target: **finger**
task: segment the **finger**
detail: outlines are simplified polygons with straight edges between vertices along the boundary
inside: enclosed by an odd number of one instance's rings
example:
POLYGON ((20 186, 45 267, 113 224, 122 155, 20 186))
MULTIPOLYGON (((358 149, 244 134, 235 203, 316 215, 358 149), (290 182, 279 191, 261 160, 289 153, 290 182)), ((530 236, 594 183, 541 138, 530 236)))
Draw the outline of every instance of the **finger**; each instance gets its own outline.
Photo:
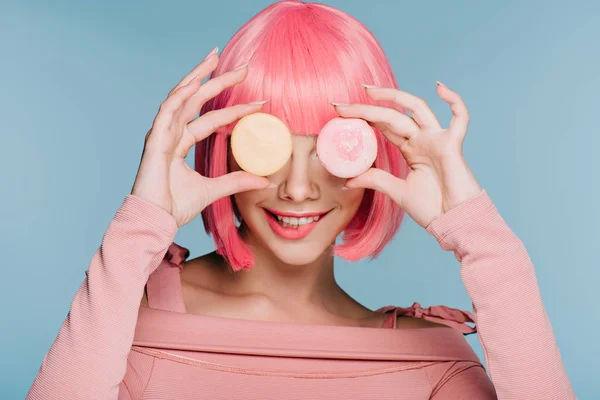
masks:
POLYGON ((199 90, 191 97, 187 101, 185 105, 175 117, 181 123, 188 123, 192 118, 198 114, 201 108, 206 102, 220 93, 225 89, 241 82, 247 77, 248 73, 247 63, 232 70, 224 73, 202 84, 199 90))
POLYGON ((409 110, 413 118, 422 129, 441 129, 441 126, 437 118, 428 105, 425 100, 409 93, 395 88, 385 88, 362 84, 361 86, 365 89, 368 96, 375 100, 386 101, 390 101, 409 110))
POLYGON ((343 117, 354 118, 361 118, 371 123, 385 134, 390 140, 396 144, 396 139, 392 135, 398 135, 404 138, 408 139, 419 132, 420 128, 413 119, 397 110, 387 107, 365 104, 345 104, 332 102, 339 115, 343 117))
POLYGON ((201 141, 217 130, 217 128, 230 124, 243 117, 261 110, 265 102, 261 102, 244 104, 239 104, 221 109, 210 111, 197 118, 188 124, 188 130, 197 142, 201 141))
POLYGON ((176 90, 183 86, 187 85, 194 77, 199 76, 203 79, 215 69, 218 64, 218 56, 213 57, 218 52, 218 47, 215 47, 205 58, 202 62, 201 62, 191 71, 183 78, 180 81, 169 93, 167 97, 171 96, 176 90))
POLYGON ((173 120, 175 114, 186 101, 199 89, 201 82, 200 76, 193 79, 186 85, 179 88, 160 105, 159 110, 153 123, 152 135, 161 134, 167 131, 167 128, 173 120))
POLYGON ((386 194, 402 207, 406 184, 405 180, 398 178, 383 170, 376 168, 371 168, 364 173, 356 177, 347 180, 345 186, 350 189, 353 188, 366 188, 376 190, 386 194))
POLYGON ((468 110, 461 96, 457 93, 451 90, 445 85, 438 81, 437 93, 445 101, 450 104, 453 116, 448 129, 452 132, 463 136, 466 134, 470 117, 468 110))
POLYGON ((213 202, 221 198, 235 194, 243 191, 265 189, 269 187, 270 183, 269 179, 264 177, 259 177, 243 171, 236 171, 219 177, 210 179, 210 187, 209 192, 211 196, 210 202, 213 202))

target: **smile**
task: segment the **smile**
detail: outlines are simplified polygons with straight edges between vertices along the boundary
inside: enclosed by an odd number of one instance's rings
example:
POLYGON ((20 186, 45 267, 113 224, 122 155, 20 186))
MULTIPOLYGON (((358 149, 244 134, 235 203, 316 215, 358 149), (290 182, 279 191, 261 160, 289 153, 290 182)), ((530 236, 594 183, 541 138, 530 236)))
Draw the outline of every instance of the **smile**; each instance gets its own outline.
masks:
POLYGON ((291 213, 272 210, 268 209, 264 209, 267 220, 274 233, 283 238, 289 240, 297 240, 305 237, 315 228, 317 224, 328 212, 302 213, 291 213))
POLYGON ((300 218, 283 216, 279 215, 275 215, 280 223, 281 223, 283 227, 289 227, 296 228, 301 225, 305 225, 314 222, 318 221, 319 216, 301 217, 300 218))

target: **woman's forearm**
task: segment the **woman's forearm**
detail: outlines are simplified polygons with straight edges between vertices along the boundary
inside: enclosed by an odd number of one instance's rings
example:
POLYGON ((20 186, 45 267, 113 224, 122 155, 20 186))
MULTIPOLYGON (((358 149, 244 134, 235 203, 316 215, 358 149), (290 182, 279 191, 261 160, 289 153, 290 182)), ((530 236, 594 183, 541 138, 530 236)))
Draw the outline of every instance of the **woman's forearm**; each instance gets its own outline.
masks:
POLYGON ((178 228, 174 220, 166 211, 133 195, 128 195, 112 220, 99 248, 92 258, 86 277, 74 297, 70 310, 42 364, 26 399, 118 399, 119 389, 126 370, 126 362, 133 339, 141 297, 149 275, 158 267, 174 238, 178 228))
POLYGON ((511 230, 501 216, 484 189, 480 194, 443 214, 426 228, 438 241, 444 250, 453 252, 461 265, 460 274, 473 304, 478 334, 484 353, 486 365, 499 399, 576 399, 563 364, 552 327, 543 305, 534 267, 522 242, 511 230))

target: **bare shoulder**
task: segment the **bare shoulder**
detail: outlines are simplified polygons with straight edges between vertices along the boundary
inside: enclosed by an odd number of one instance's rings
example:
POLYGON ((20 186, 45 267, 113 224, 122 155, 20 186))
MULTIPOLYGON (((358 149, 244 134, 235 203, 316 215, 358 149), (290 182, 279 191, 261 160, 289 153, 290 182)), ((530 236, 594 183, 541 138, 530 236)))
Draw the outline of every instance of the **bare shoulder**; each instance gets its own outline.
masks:
POLYGON ((426 320, 426 319, 409 316, 399 315, 397 318, 397 329, 403 329, 426 328, 432 328, 439 327, 452 328, 447 325, 434 322, 426 320))
MULTIPOLYGON (((223 279, 223 275, 226 268, 222 257, 216 254, 216 252, 212 252, 195 258, 184 261, 180 275, 181 282, 184 295, 194 290, 203 289, 208 289, 212 290, 219 287, 223 279)), ((140 305, 148 308, 148 300, 146 286, 144 290, 140 305)))
POLYGON ((226 261, 214 251, 187 261, 183 264, 180 276, 184 289, 193 287, 214 290, 218 290, 228 278, 235 277, 229 272, 226 261))

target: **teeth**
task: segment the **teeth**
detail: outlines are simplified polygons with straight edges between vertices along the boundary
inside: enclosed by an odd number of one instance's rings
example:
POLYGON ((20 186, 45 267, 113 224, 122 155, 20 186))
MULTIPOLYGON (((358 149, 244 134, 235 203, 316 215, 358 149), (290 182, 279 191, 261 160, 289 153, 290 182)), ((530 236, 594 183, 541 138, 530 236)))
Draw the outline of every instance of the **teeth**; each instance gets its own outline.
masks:
POLYGON ((319 216, 303 217, 300 218, 283 216, 277 215, 277 219, 281 222, 284 227, 292 227, 296 228, 300 225, 305 225, 319 220, 319 216))

